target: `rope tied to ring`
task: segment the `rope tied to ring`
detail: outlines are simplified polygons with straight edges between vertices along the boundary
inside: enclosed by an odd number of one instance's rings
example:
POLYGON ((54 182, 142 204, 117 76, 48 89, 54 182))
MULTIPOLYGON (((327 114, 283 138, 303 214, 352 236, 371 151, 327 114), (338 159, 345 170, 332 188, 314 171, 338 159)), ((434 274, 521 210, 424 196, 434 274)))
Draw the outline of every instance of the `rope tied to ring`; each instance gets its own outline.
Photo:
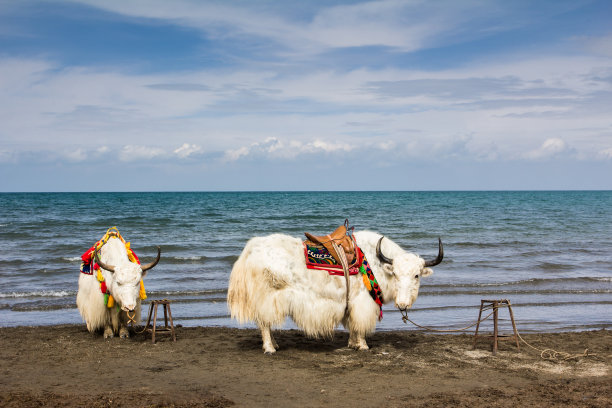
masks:
POLYGON ((408 316, 408 309, 399 309, 402 315, 402 319, 404 323, 409 322, 416 326, 429 331, 442 332, 459 332, 464 331, 474 326, 479 323, 488 319, 494 312, 491 313, 485 317, 478 320, 472 324, 463 328, 457 329, 445 330, 433 329, 433 328, 420 325, 412 321, 408 316))

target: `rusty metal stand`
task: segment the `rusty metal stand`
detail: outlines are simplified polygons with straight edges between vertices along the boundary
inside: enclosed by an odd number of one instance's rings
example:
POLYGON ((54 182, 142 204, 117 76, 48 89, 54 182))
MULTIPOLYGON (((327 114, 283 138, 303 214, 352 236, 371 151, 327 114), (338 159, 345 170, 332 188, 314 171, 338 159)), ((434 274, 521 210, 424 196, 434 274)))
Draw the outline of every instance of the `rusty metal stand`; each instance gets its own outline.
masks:
POLYGON ((481 304, 478 318, 478 322, 476 326, 473 343, 473 348, 475 350, 480 322, 483 310, 493 309, 494 327, 493 336, 488 336, 493 338, 492 350, 492 354, 496 355, 498 348, 498 340, 507 339, 514 339, 517 347, 520 351, 519 339, 510 302, 508 299, 503 299, 499 300, 481 300, 481 304), (506 307, 508 308, 514 334, 512 335, 500 335, 498 332, 498 311, 499 307, 506 307))
POLYGON ((156 331, 157 332, 165 333, 169 332, 171 333, 173 341, 176 341, 176 339, 174 327, 170 307, 170 302, 167 298, 162 300, 154 300, 151 302, 147 320, 145 327, 145 330, 152 333, 152 343, 155 344, 156 331), (165 323, 163 328, 157 328, 156 325, 157 313, 157 309, 159 304, 163 305, 164 317, 164 323, 165 323), (154 317, 153 319, 153 323, 151 326, 151 319, 152 313, 154 317), (168 321, 170 322, 170 326, 168 326, 168 321))

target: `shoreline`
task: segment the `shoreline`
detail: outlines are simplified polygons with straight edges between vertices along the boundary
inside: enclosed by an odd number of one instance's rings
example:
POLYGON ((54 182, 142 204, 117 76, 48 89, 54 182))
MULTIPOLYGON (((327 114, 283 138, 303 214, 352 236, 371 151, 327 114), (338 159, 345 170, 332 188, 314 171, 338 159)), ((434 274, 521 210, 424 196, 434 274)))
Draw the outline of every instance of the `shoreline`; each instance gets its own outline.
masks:
POLYGON ((259 330, 216 327, 176 327, 176 343, 168 335, 158 334, 156 344, 152 344, 150 335, 133 333, 130 339, 108 339, 88 333, 84 324, 65 325, 4 327, 0 328, 0 404, 4 407, 22 407, 40 405, 55 407, 89 406, 93 407, 124 406, 224 407, 229 406, 394 407, 467 406, 566 406, 603 407, 612 404, 612 332, 608 330, 550 333, 527 333, 522 335, 526 341, 540 348, 550 348, 577 356, 567 360, 548 361, 521 343, 520 352, 512 341, 500 341, 498 354, 493 357, 487 340, 482 338, 472 350, 473 334, 430 334, 412 331, 379 331, 368 338, 369 352, 358 352, 347 348, 348 333, 339 331, 330 339, 313 339, 296 330, 278 330, 274 333, 280 348, 275 355, 263 355, 259 330), (589 357, 578 356, 589 348, 589 357))

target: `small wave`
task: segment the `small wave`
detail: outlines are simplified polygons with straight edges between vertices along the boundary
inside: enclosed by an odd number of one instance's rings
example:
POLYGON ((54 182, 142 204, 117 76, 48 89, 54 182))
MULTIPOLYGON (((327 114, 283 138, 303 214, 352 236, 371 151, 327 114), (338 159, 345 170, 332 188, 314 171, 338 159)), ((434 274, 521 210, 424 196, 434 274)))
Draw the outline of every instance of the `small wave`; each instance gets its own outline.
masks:
POLYGON ((513 303, 513 306, 538 307, 545 306, 558 306, 581 305, 608 305, 612 304, 612 301, 602 300, 604 301, 579 301, 557 302, 533 302, 517 303, 513 303))
POLYGON ((75 302, 71 304, 57 304, 49 305, 27 304, 18 304, 11 307, 11 311, 16 312, 23 312, 44 311, 48 311, 70 309, 74 309, 77 307, 75 302))
POLYGON ((81 261, 81 257, 62 257, 61 259, 68 262, 72 262, 81 261))
POLYGON ((420 296, 437 296, 460 295, 485 295, 489 296, 496 295, 501 295, 514 294, 519 295, 523 294, 527 295, 539 294, 537 295, 550 294, 608 294, 612 293, 612 289, 532 289, 534 290, 521 289, 511 290, 513 289, 501 290, 449 290, 429 291, 422 288, 419 293, 420 296))
POLYGON ((538 265, 537 266, 538 268, 544 270, 572 270, 576 268, 575 265, 565 264, 546 262, 545 262, 538 265))
POLYGON ((424 284, 421 286, 421 290, 428 288, 441 288, 439 289, 448 288, 453 288, 492 287, 513 286, 526 284, 535 285, 540 285, 566 283, 574 284, 578 283, 595 282, 611 282, 612 278, 608 277, 590 277, 587 276, 583 277, 561 278, 532 278, 513 281, 497 282, 479 282, 459 284, 424 284))
POLYGON ((203 256, 184 256, 186 257, 180 256, 176 256, 171 258, 181 261, 185 260, 189 261, 193 261, 207 259, 207 257, 203 256))
POLYGON ((147 291, 149 296, 161 296, 159 295, 168 296, 173 296, 200 295, 204 295, 223 294, 227 293, 227 289, 209 289, 211 290, 196 291, 198 290, 191 291, 187 290, 171 291, 147 291))
POLYGON ((219 319, 227 319, 231 318, 231 316, 226 314, 222 315, 218 315, 202 316, 185 316, 175 317, 175 320, 198 320, 219 319))
MULTIPOLYGON (((226 297, 213 297, 209 298, 195 297, 183 298, 185 297, 173 297, 168 294, 169 299, 174 303, 181 304, 187 304, 210 303, 226 303, 226 297)), ((143 303, 144 306, 148 303, 143 303)))
POLYGON ((20 292, 0 293, 0 298, 23 298, 46 297, 62 297, 75 296, 77 292, 71 291, 35 291, 31 292, 20 292))

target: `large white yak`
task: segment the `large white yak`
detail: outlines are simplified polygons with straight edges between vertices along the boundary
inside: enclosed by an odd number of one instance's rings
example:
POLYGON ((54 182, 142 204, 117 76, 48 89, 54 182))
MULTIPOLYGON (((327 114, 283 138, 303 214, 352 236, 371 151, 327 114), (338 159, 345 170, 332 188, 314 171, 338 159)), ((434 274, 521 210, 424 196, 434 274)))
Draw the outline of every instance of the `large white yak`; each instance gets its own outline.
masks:
MULTIPOLYGON (((348 346, 358 350, 368 350, 365 336, 374 332, 379 315, 379 307, 371 297, 360 275, 352 275, 349 280, 350 284, 348 309, 346 303, 346 282, 344 276, 331 276, 325 270, 307 269, 302 240, 286 235, 275 234, 263 237, 257 237, 250 239, 233 267, 230 277, 227 300, 232 317, 241 322, 254 321, 260 327, 264 353, 274 353, 278 347, 271 333, 271 327, 280 327, 288 315, 309 337, 330 337, 341 322, 349 332, 348 346)), ((443 247, 440 239, 437 259, 428 262, 417 255, 406 252, 393 242, 374 232, 361 231, 354 233, 355 240, 365 255, 381 289, 384 303, 395 302, 396 307, 404 311, 411 307, 417 298, 421 278, 432 274, 430 267, 439 264, 443 257, 443 247)))
POLYGON ((104 295, 100 289, 100 283, 96 277, 96 273, 90 274, 80 273, 77 296, 77 307, 90 332, 104 328, 104 339, 119 334, 122 339, 130 336, 126 325, 130 319, 140 323, 141 313, 141 301, 139 296, 140 282, 146 275, 148 270, 152 268, 159 262, 161 251, 159 247, 157 257, 153 262, 145 265, 130 262, 125 245, 119 237, 111 236, 107 243, 102 246, 94 259, 100 266, 107 287, 115 302, 115 306, 108 308, 104 301, 104 295))

